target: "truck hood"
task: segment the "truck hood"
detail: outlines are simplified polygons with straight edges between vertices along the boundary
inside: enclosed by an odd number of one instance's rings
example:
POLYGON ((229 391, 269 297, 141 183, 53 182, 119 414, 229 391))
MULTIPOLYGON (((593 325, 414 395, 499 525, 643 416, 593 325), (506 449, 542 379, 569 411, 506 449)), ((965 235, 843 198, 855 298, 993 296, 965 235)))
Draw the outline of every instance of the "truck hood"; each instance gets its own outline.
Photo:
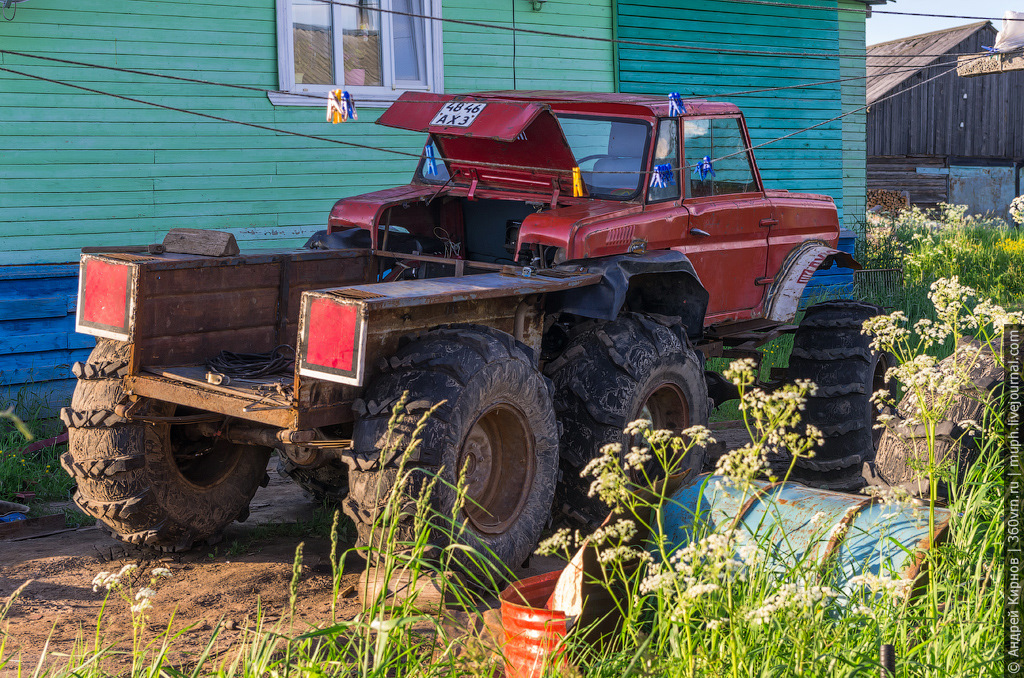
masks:
POLYGON ((572 194, 572 170, 577 163, 557 120, 548 106, 542 103, 505 100, 496 96, 469 96, 406 92, 376 122, 389 127, 430 133, 439 153, 447 162, 456 184, 486 186, 551 195, 556 186, 561 194, 572 194), (462 104, 478 107, 473 114, 453 119, 442 112, 447 104, 462 104), (458 124, 437 124, 439 120, 458 124))

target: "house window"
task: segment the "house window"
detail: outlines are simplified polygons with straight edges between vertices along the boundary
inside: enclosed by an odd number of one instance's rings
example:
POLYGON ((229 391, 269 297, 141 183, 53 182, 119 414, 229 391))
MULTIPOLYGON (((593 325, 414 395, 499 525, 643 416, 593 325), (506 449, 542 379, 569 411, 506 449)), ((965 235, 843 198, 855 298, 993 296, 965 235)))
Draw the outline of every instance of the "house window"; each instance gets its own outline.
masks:
POLYGON ((390 103, 406 90, 442 92, 442 55, 440 22, 413 15, 440 16, 441 0, 354 0, 334 4, 317 0, 278 0, 278 49, 280 90, 289 94, 270 94, 274 104, 324 105, 323 99, 309 97, 324 97, 329 90, 340 88, 349 91, 359 104, 390 103))

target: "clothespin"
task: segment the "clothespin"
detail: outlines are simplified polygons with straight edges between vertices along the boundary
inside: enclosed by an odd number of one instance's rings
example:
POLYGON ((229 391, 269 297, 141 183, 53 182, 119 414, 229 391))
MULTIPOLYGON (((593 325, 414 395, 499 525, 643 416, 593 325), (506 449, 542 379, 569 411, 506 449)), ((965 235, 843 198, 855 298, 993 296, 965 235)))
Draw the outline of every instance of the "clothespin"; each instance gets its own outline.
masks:
POLYGON ((353 100, 349 92, 340 90, 331 90, 328 95, 327 120, 333 124, 344 122, 350 119, 355 120, 357 116, 353 100))
POLYGON ((583 197, 583 184, 579 167, 572 167, 573 193, 573 197, 583 197))
POLYGON ((655 165, 651 178, 650 186, 653 188, 663 188, 670 185, 675 185, 674 174, 670 163, 666 163, 655 165))
POLYGON ((686 113, 685 106, 679 93, 677 91, 669 94, 669 116, 677 116, 686 113))
POLYGON ((344 103, 341 90, 333 90, 328 93, 327 114, 327 121, 333 124, 344 122, 347 118, 347 109, 344 103))
POLYGON ((424 168, 426 173, 435 176, 438 174, 437 168, 435 151, 432 143, 428 142, 425 148, 425 164, 424 168))
POLYGON ((348 91, 344 91, 343 96, 347 118, 353 120, 357 120, 357 114, 353 98, 348 91))
POLYGON ((695 166, 693 174, 702 180, 706 180, 707 176, 715 177, 715 171, 713 168, 712 162, 709 156, 704 156, 702 160, 695 166))

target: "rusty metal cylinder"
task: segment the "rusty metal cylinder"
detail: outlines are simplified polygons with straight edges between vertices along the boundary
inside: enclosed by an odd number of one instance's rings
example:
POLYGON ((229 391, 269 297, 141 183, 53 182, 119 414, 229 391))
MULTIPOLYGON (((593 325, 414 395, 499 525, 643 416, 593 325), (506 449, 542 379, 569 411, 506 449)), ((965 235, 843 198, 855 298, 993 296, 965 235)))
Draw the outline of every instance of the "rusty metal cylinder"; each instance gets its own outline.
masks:
POLYGON ((501 613, 504 635, 505 678, 540 678, 548 667, 558 660, 560 649, 559 645, 567 633, 567 618, 564 612, 546 609, 545 605, 553 592, 561 571, 530 577, 514 583, 501 592, 501 613))
POLYGON ((887 504, 875 498, 821 490, 792 482, 770 483, 754 481, 749 488, 734 487, 722 476, 704 475, 675 492, 664 508, 661 524, 670 546, 684 546, 704 534, 722 533, 735 528, 749 542, 758 542, 762 553, 768 553, 767 566, 782 571, 805 559, 818 562, 831 561, 835 588, 848 592, 854 589, 850 581, 853 577, 867 574, 912 580, 922 573, 925 552, 945 537, 951 513, 947 508, 936 508, 934 539, 929 539, 928 507, 894 503, 887 504))

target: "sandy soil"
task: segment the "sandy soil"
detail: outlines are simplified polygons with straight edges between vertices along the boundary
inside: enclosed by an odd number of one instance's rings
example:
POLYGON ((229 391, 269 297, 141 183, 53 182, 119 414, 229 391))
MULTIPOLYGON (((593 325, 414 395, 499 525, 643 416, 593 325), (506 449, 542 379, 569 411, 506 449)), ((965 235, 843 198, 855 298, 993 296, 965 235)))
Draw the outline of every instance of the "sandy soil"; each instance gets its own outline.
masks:
MULTIPOLYGON (((99 571, 117 571, 129 562, 139 566, 128 580, 134 590, 148 585, 152 568, 169 567, 173 576, 158 581, 147 630, 152 636, 170 627, 173 632, 190 629, 174 647, 182 659, 206 645, 216 624, 226 625, 219 644, 226 647, 238 637, 241 629, 253 620, 260 605, 266 619, 276 621, 287 609, 295 550, 300 540, 305 542, 296 626, 303 629, 330 622, 331 582, 328 540, 280 536, 253 542, 253 531, 260 525, 308 519, 316 507, 297 486, 271 469, 271 483, 256 494, 248 522, 230 526, 222 543, 185 554, 161 555, 118 542, 100 528, 90 527, 50 536, 0 543, 0 601, 4 601, 16 588, 31 580, 0 625, 0 629, 6 636, 3 658, 14 658, 4 669, 12 670, 20 659, 34 667, 45 646, 51 652, 70 653, 77 642, 95 643, 98 617, 103 609, 102 634, 106 641, 131 642, 130 604, 114 593, 103 607, 105 591, 93 592, 92 580, 99 571)), ((362 566, 361 562, 343 575, 341 590, 349 595, 338 599, 338 618, 352 618, 360 605, 353 589, 362 566)))
MULTIPOLYGON (((295 634, 330 624, 332 588, 329 541, 317 538, 283 537, 261 537, 257 526, 292 522, 311 518, 316 506, 294 483, 278 474, 272 462, 270 484, 255 495, 248 522, 229 526, 221 543, 184 554, 162 555, 121 543, 96 526, 36 538, 0 542, 0 610, 15 589, 31 580, 0 624, 0 677, 17 675, 18 666, 30 676, 45 649, 48 663, 64 664, 60 656, 72 653, 76 646, 96 644, 98 618, 102 615, 101 635, 105 644, 113 643, 117 650, 130 650, 132 630, 130 603, 115 592, 104 605, 105 591, 93 592, 91 583, 98 572, 117 571, 127 563, 139 566, 126 580, 134 591, 149 585, 152 568, 168 567, 173 576, 157 581, 144 640, 155 638, 170 627, 172 633, 185 632, 175 642, 169 658, 173 664, 186 664, 207 645, 217 624, 222 625, 215 648, 218 653, 228 650, 254 622, 259 607, 265 621, 274 624, 288 619, 289 590, 296 547, 305 542, 296 616, 290 627, 295 634)), ((365 563, 360 559, 346 564, 336 608, 337 619, 351 619, 361 609, 356 587, 365 563)), ((558 569, 565 563, 535 556, 521 577, 558 569)), ((339 552, 352 545, 342 543, 339 552)))

